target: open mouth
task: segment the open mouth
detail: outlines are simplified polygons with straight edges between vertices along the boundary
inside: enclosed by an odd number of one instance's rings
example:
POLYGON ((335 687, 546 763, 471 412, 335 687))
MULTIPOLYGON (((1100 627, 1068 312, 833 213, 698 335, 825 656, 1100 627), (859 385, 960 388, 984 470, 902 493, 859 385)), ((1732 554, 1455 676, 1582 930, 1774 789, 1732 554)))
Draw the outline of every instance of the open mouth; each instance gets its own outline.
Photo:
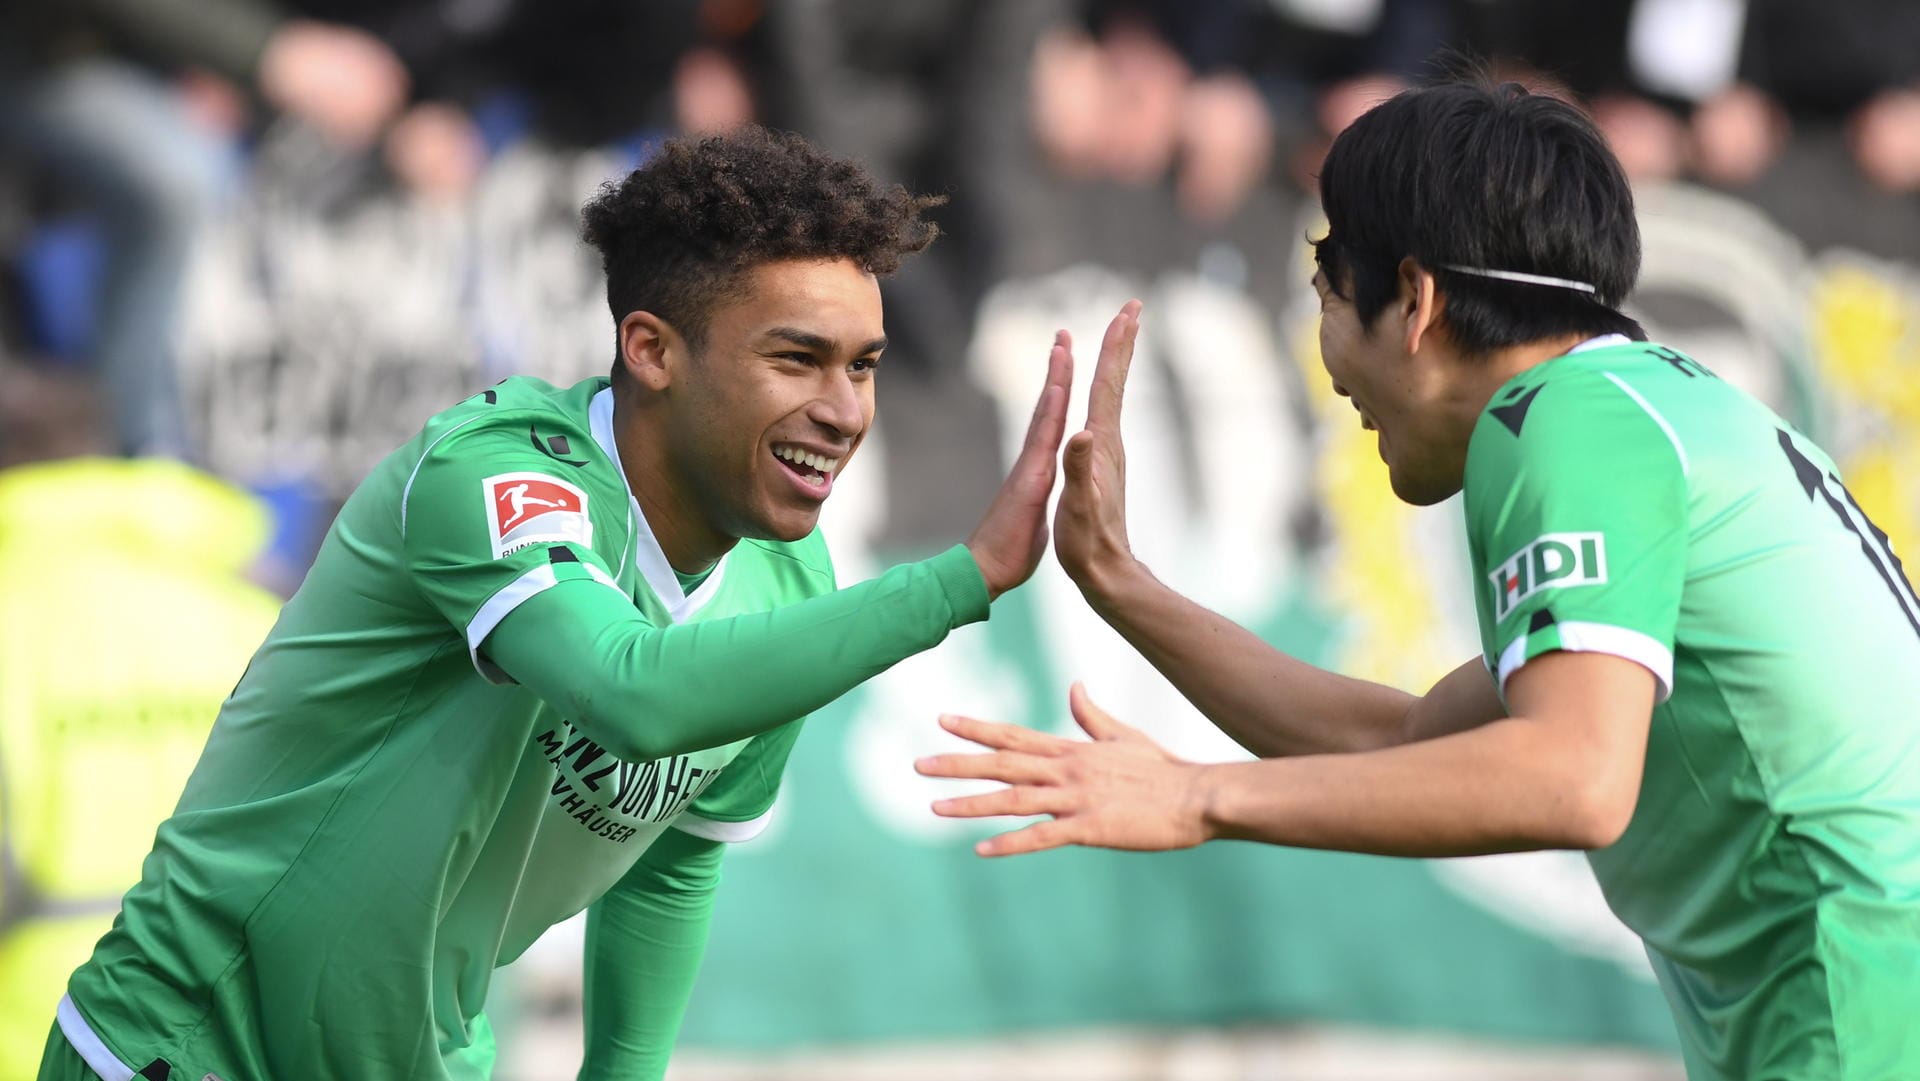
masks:
POLYGON ((776 459, 803 484, 810 488, 823 491, 830 487, 833 474, 841 462, 841 458, 824 455, 793 445, 777 445, 773 450, 776 459))

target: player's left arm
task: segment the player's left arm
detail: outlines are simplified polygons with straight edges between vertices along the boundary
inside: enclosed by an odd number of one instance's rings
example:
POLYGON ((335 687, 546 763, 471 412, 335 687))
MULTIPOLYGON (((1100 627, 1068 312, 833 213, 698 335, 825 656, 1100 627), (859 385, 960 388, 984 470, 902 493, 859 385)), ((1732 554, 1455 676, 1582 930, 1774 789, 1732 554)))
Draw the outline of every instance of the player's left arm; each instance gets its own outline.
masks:
POLYGON ((1091 741, 1068 740, 1022 728, 957 717, 942 718, 944 726, 992 753, 923 758, 918 769, 933 776, 1001 779, 1011 787, 982 795, 939 801, 934 810, 945 816, 1051 815, 1052 819, 980 843, 982 855, 1010 855, 1073 844, 1128 849, 1179 849, 1219 838, 1400 856, 1439 857, 1552 848, 1592 849, 1609 845, 1625 831, 1637 799, 1655 686, 1653 674, 1635 662, 1602 653, 1551 652, 1517 670, 1508 685, 1511 715, 1471 730, 1376 751, 1200 765, 1177 760, 1141 733, 1114 720, 1075 686, 1071 709, 1091 741))
POLYGON ((589 909, 585 978, 586 1049, 580 1081, 641 1081, 663 1075, 704 953, 722 853, 727 843, 751 840, 767 826, 789 754, 805 718, 756 737, 724 769, 719 779, 705 790, 643 854, 630 873, 589 909))
POLYGON ((583 1081, 654 1081, 664 1074, 705 950, 724 843, 677 830, 667 830, 651 845, 618 884, 588 909, 584 982, 585 1053, 578 1077, 583 1081))

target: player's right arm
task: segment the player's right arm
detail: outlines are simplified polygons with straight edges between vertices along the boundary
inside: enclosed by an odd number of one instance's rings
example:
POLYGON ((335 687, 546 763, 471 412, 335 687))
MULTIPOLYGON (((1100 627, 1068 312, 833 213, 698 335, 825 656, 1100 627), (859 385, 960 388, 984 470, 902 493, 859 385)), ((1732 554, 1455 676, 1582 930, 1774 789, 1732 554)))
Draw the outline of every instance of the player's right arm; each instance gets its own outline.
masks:
POLYGON ((655 625, 629 598, 579 530, 498 556, 483 494, 488 479, 523 469, 551 472, 556 464, 528 446, 518 427, 485 429, 447 439, 425 455, 402 500, 403 548, 413 579, 430 602, 465 637, 476 666, 487 678, 517 682, 560 711, 580 732, 627 761, 647 761, 744 739, 808 714, 900 660, 938 644, 953 628, 987 618, 989 601, 1028 578, 1047 548, 1046 509, 1054 478, 1072 371, 1065 339, 1056 342, 1024 447, 972 537, 937 557, 893 568, 872 580, 771 611, 689 624, 655 625))
POLYGON ((1463 664, 1422 696, 1323 670, 1278 651, 1241 626, 1201 606, 1162 583, 1132 553, 1127 538, 1124 491, 1125 462, 1119 424, 1125 383, 1132 353, 1136 324, 1107 334, 1090 387, 1086 428, 1066 443, 1066 480, 1055 517, 1055 547, 1059 560, 1095 611, 1179 689, 1204 715, 1248 750, 1261 757, 1372 750, 1464 731, 1506 715, 1491 677, 1479 659, 1463 664))
POLYGON ((958 546, 930 560, 903 565, 867 582, 771 611, 688 624, 655 626, 620 592, 590 580, 568 581, 523 603, 494 629, 481 648, 491 663, 555 708, 580 731, 626 761, 647 761, 738 741, 810 713, 898 661, 939 643, 951 629, 987 617, 987 590, 965 549, 958 546))
MULTIPOLYGON (((1126 564, 1105 573, 1076 579, 1093 608, 1210 720, 1249 751, 1261 757, 1374 750, 1467 730, 1507 715, 1484 663, 1477 658, 1458 666, 1422 696, 1324 670, 1280 652, 1243 627, 1177 593, 1128 554, 1126 564)), ((1058 529, 1062 541, 1071 539, 1070 526, 1058 529)))

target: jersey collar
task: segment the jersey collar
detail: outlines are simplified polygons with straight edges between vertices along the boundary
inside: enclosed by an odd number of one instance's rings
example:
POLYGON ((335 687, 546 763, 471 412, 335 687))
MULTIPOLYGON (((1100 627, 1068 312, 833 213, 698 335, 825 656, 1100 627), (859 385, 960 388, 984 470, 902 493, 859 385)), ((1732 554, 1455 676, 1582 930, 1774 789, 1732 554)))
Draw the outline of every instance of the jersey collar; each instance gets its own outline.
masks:
POLYGON ((1620 345, 1631 344, 1631 340, 1622 334, 1612 333, 1587 339, 1568 350, 1565 355, 1572 355, 1595 349, 1608 348, 1620 345))
POLYGON ((595 394, 588 409, 591 435, 614 465, 629 496, 632 543, 631 549, 636 568, 675 623, 680 622, 700 610, 717 594, 730 554, 724 555, 709 574, 691 594, 685 593, 648 523, 640 504, 634 497, 619 457, 613 429, 613 391, 610 386, 595 394))

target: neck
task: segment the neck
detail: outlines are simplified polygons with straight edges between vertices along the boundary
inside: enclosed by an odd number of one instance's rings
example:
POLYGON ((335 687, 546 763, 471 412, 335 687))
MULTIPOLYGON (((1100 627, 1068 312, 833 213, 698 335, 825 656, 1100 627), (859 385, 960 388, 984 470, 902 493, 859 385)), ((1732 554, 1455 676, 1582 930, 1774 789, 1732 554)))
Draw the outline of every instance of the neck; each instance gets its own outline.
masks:
POLYGON ((691 488, 673 468, 663 441, 657 438, 657 426, 643 423, 639 410, 616 396, 613 421, 614 439, 626 480, 652 533, 673 570, 683 574, 699 574, 713 567, 738 541, 722 533, 710 526, 696 501, 691 498, 691 488))
POLYGON ((1462 390, 1456 401, 1456 408, 1469 431, 1498 389, 1514 377, 1540 364, 1565 354, 1592 335, 1574 334, 1501 349, 1484 358, 1459 361, 1467 375, 1457 384, 1462 390))

